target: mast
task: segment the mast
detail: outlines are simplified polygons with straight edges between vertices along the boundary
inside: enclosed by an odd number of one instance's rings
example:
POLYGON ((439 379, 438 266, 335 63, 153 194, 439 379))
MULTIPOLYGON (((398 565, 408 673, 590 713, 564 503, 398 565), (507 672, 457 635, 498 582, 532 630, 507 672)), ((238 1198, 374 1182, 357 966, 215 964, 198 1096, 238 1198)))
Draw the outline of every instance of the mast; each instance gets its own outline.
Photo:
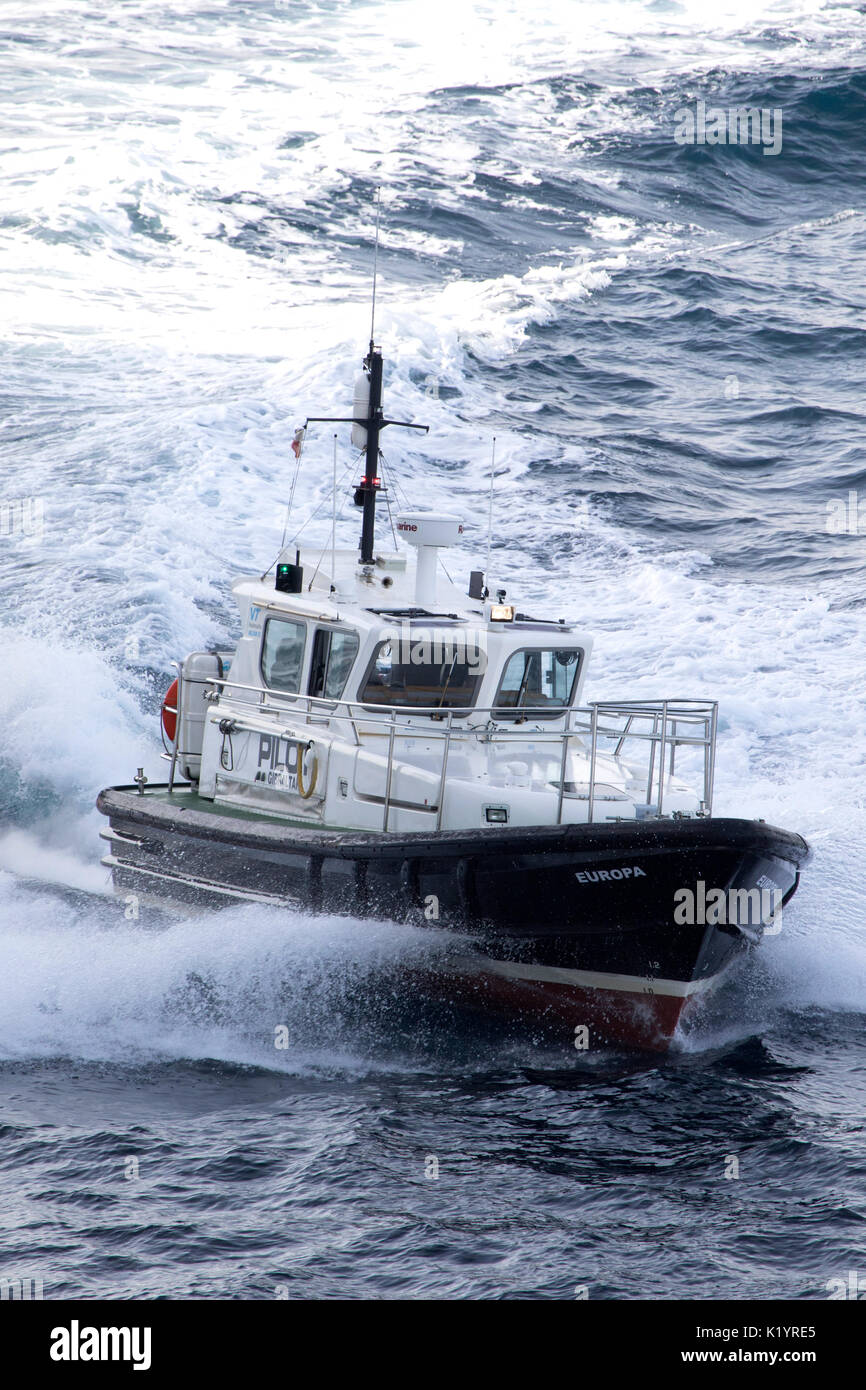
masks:
POLYGON ((376 492, 379 485, 378 471, 379 457, 379 435, 382 425, 382 405, 383 363, 381 351, 377 352, 375 346, 375 319, 380 231, 381 185, 377 189, 369 353, 363 365, 369 379, 368 416, 366 427, 366 469, 355 495, 356 503, 360 495, 363 509, 360 548, 361 554, 359 564, 372 564, 375 527, 376 492))
POLYGON ((373 550, 374 545, 376 496, 380 485, 378 473, 380 431, 386 423, 400 423, 383 421, 382 402, 383 362, 381 350, 377 350, 371 337, 368 355, 364 362, 364 368, 368 375, 370 383, 368 417, 365 422, 367 439, 365 452, 366 468, 356 493, 361 495, 363 508, 360 547, 360 564, 372 564, 374 559, 373 550))
POLYGON ((381 487, 379 475, 380 435, 385 426, 392 425, 428 432, 429 426, 409 422, 386 419, 383 412, 383 359, 381 349, 376 347, 374 339, 379 237, 380 189, 377 194, 377 209, 372 291, 371 323, 369 349, 362 365, 368 380, 365 409, 366 415, 358 414, 358 399, 356 394, 355 413, 350 417, 307 417, 304 429, 314 422, 350 423, 362 432, 355 441, 365 454, 365 472, 354 490, 354 502, 362 508, 359 564, 366 566, 374 564, 376 499, 381 487))

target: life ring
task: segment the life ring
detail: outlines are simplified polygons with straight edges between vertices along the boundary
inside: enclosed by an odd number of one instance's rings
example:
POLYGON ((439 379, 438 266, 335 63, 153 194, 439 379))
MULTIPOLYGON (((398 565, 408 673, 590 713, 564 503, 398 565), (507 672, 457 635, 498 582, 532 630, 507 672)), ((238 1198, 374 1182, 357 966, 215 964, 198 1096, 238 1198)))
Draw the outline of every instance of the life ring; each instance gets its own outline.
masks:
POLYGON ((297 743, 297 776, 298 792, 302 799, 308 799, 314 794, 318 775, 318 757, 313 752, 312 775, 309 787, 305 789, 303 778, 303 762, 305 753, 310 752, 314 749, 314 745, 312 740, 305 745, 297 743))
POLYGON ((161 722, 170 744, 174 745, 177 727, 178 705, 178 681, 176 677, 166 692, 161 709, 161 722))

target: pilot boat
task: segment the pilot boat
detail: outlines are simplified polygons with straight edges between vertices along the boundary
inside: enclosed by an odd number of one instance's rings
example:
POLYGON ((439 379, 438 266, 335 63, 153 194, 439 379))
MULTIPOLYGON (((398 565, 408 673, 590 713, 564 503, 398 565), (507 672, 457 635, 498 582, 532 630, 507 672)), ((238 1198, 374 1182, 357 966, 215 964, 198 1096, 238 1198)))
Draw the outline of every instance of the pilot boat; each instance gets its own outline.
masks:
MULTIPOLYGON (((380 433, 393 422, 383 413, 383 354, 372 338, 355 386, 351 439, 365 461, 353 498, 362 512, 359 550, 320 552, 284 548, 268 572, 233 583, 242 631, 235 651, 194 651, 180 663, 162 708, 168 779, 150 782, 144 774, 98 794, 115 891, 193 908, 250 902, 351 916, 363 932, 365 919, 390 919, 442 930, 451 945, 417 976, 418 988, 507 1016, 522 1027, 540 1019, 582 1048, 600 1043, 664 1050, 684 1016, 768 932, 776 932, 810 850, 800 836, 755 820, 713 816, 717 702, 674 698, 583 702, 593 640, 587 632, 565 620, 528 615, 509 586, 475 568, 465 589, 445 574, 440 552, 464 543, 460 517, 421 509, 397 514, 393 551, 376 541, 376 507, 382 500, 380 433)), ((292 445, 298 460, 310 419, 292 445)))

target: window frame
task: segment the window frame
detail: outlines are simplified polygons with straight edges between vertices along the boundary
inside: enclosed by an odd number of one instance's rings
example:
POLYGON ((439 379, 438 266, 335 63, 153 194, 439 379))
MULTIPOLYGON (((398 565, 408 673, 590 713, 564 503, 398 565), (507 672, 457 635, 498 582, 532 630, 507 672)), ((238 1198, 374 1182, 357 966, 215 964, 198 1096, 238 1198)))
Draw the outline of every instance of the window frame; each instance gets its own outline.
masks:
POLYGON ((504 658, 494 698, 491 705, 492 717, 497 720, 544 719, 559 719, 573 707, 582 672, 586 651, 585 647, 547 644, 543 646, 529 646, 513 648, 504 658), (575 652, 577 656, 576 670, 572 682, 568 698, 565 702, 548 710, 530 704, 506 706, 497 703, 501 694, 503 682, 509 666, 514 657, 525 654, 552 652, 559 651, 575 652))
POLYGON ((264 690, 281 698, 294 700, 301 697, 301 690, 307 657, 307 650, 309 638, 309 625, 307 619, 291 614, 270 613, 265 619, 262 634, 259 657, 259 672, 264 690), (298 689, 294 691, 287 691, 271 684, 266 677, 264 669, 264 659, 269 626, 275 622, 300 627, 303 631, 303 644, 298 675, 298 689))
POLYGON ((335 706, 341 701, 345 702, 345 694, 361 648, 361 635, 356 629, 336 624, 332 625, 317 621, 312 627, 312 640, 310 646, 310 661, 306 684, 306 693, 309 698, 335 706), (332 635, 338 633, 355 639, 355 650, 339 695, 334 696, 323 694, 314 695, 311 688, 314 672, 314 663, 316 656, 316 645, 320 633, 329 633, 328 657, 325 668, 326 676, 330 660, 332 635))
POLYGON ((484 674, 476 676, 470 702, 460 706, 411 705, 385 701, 375 702, 364 694, 382 647, 389 644, 393 644, 394 638, 381 638, 375 644, 372 654, 357 688, 356 702, 365 709, 382 709, 395 710, 406 715, 415 715, 422 718, 443 717, 449 714, 456 718, 466 718, 476 706, 478 697, 485 678, 484 674))

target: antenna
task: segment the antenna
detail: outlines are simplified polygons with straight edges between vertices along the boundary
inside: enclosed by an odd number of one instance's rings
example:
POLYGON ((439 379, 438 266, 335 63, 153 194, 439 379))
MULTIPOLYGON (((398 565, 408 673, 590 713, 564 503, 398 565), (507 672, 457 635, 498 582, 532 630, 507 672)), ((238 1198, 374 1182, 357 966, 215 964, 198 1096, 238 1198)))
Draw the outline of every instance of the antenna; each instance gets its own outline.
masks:
POLYGON ((381 184, 376 189, 376 216, 372 296, 370 343, 370 351, 373 352, 377 281, 378 252, 379 246, 381 199, 381 184))
POLYGON ((331 592, 336 591, 335 576, 335 562, 337 503, 337 432, 333 436, 333 481, 332 514, 331 555, 331 592))
POLYGON ((381 432, 388 424, 426 432, 430 428, 416 423, 385 418, 382 402, 383 364, 381 350, 375 348, 374 341, 378 256, 380 233, 381 186, 377 186, 376 220, 371 319, 371 334, 368 354, 362 363, 367 379, 365 392, 366 404, 361 407, 356 399, 355 408, 356 413, 349 417, 307 417, 304 429, 314 422, 336 422, 356 425, 363 431, 361 448, 365 456, 364 475, 355 490, 355 503, 363 508, 359 564, 366 566, 374 564, 374 537, 376 500, 381 486, 378 470, 380 453, 379 442, 381 432))
POLYGON ((491 453, 491 465, 489 499, 488 526, 488 539, 486 563, 484 582, 489 589, 490 586, 490 568, 492 537, 493 505, 495 468, 495 455, 496 437, 493 435, 491 453))

